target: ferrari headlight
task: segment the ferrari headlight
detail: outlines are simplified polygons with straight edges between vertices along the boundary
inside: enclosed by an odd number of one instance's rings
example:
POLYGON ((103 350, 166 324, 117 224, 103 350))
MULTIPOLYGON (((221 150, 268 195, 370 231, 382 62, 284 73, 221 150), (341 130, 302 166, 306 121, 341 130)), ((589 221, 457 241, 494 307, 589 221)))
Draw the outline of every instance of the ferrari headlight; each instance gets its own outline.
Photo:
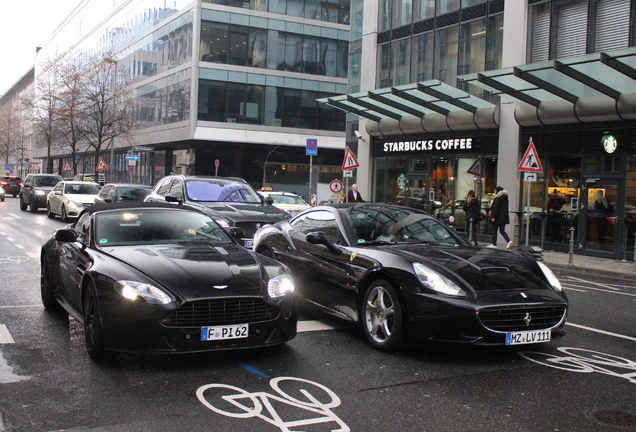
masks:
POLYGON ((466 293, 451 280, 426 266, 420 263, 413 263, 413 269, 420 282, 426 287, 441 293, 452 296, 466 296, 466 293))
POLYGON ((115 282, 115 289, 124 297, 130 300, 134 300, 140 297, 149 302, 156 303, 167 304, 172 301, 171 297, 167 295, 164 291, 152 285, 146 283, 122 280, 115 282))
POLYGON ((558 279, 552 271, 543 263, 539 261, 537 261, 537 263, 543 272, 551 286, 556 290, 554 291, 560 292, 562 291, 562 287, 559 280, 558 279))
POLYGON ((285 274, 281 274, 273 278, 268 281, 268 293, 271 298, 277 298, 282 297, 289 293, 293 292, 295 288, 293 283, 289 275, 285 274))

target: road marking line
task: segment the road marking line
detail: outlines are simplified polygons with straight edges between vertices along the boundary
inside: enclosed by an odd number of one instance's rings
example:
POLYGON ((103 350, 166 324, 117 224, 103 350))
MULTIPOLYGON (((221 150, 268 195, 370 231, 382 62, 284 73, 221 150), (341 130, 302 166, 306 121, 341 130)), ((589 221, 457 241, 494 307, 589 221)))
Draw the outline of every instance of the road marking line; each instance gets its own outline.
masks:
POLYGON ((32 252, 28 252, 25 254, 31 258, 36 259, 40 256, 37 254, 32 252))
POLYGON ((22 217, 17 214, 13 213, 9 213, 7 214, 16 219, 22 219, 22 217))
POLYGON ((621 288, 614 288, 607 284, 604 284, 591 281, 583 279, 570 276, 567 278, 580 282, 588 283, 594 285, 607 288, 613 290, 613 291, 617 291, 621 288))
POLYGON ((15 241, 16 240, 11 237, 7 236, 6 238, 8 241, 15 242, 15 241))
POLYGON ((25 247, 19 244, 16 244, 15 247, 19 249, 25 249, 25 247))
POLYGON ((11 344, 15 343, 14 339, 11 336, 6 326, 7 325, 0 324, 0 344, 11 344))
POLYGON ((319 321, 311 320, 306 321, 299 321, 297 327, 298 332, 320 331, 327 330, 334 330, 337 328, 324 323, 319 321))
POLYGON ((636 337, 632 337, 602 330, 593 328, 568 322, 565 324, 568 325, 585 330, 586 330, 606 335, 617 337, 636 342, 636 337))

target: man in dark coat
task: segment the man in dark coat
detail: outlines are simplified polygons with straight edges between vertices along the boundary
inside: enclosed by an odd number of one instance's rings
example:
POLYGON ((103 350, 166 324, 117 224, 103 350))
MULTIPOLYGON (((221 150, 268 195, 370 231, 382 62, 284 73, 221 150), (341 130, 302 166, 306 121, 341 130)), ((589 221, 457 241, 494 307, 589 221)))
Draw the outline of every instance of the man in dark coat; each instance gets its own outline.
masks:
POLYGON ((508 192, 498 185, 495 189, 496 196, 492 203, 490 213, 491 221, 493 225, 492 238, 492 245, 487 246, 490 248, 496 248, 497 238, 497 232, 498 230, 507 243, 506 249, 510 249, 513 245, 513 243, 505 230, 505 226, 510 222, 509 213, 509 201, 508 192))

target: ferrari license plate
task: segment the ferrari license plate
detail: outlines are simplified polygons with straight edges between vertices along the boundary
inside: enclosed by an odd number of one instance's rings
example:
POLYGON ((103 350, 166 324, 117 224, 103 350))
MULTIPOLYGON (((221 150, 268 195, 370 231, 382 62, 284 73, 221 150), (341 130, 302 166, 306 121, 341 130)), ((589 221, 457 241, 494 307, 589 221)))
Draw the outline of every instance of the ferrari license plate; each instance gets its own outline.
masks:
POLYGON ((248 337, 249 329, 249 324, 239 324, 237 325, 216 326, 202 327, 201 332, 201 341, 233 339, 244 338, 248 337))
POLYGON ((510 345, 527 344, 536 343, 547 342, 551 340, 551 330, 538 330, 536 331, 530 331, 516 332, 506 333, 506 339, 505 344, 510 345))

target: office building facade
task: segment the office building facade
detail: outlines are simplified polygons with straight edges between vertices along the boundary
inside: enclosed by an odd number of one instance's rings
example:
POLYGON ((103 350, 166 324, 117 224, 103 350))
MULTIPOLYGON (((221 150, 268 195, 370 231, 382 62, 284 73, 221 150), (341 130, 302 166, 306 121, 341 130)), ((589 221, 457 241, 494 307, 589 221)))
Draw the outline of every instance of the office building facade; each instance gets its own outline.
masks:
MULTIPOLYGON (((379 202, 394 202, 421 207, 445 220, 457 219, 456 229, 463 230, 462 201, 471 188, 481 199, 486 214, 498 184, 509 191, 512 214, 508 232, 517 236, 517 244, 539 245, 551 249, 619 258, 633 258, 636 208, 636 104, 636 65, 634 3, 628 0, 416 0, 371 1, 353 0, 351 6, 350 93, 320 100, 347 113, 347 142, 356 149, 361 166, 356 172, 363 195, 379 202)), ((492 228, 487 219, 480 223, 480 239, 487 242, 492 228)))

